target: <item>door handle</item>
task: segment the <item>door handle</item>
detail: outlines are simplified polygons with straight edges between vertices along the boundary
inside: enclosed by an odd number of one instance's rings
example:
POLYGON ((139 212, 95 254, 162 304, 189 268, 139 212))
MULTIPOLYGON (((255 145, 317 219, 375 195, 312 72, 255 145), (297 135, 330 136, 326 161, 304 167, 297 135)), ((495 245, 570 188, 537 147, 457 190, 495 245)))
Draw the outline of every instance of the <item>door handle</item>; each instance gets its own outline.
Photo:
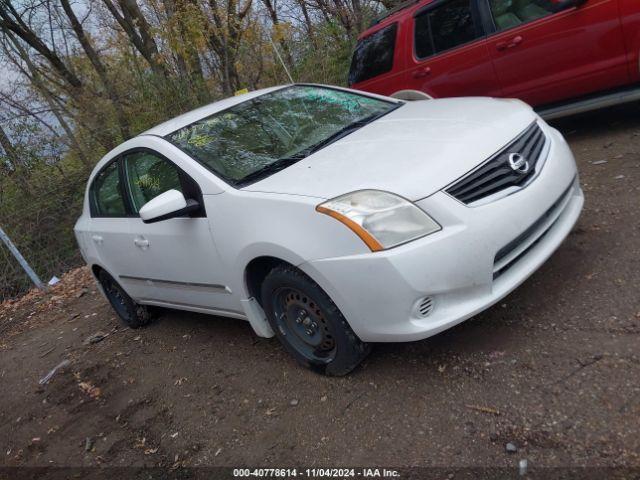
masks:
POLYGON ((149 246, 150 242, 146 239, 142 238, 135 238, 134 240, 134 244, 138 247, 144 250, 146 250, 149 246))
POLYGON ((98 235, 94 235, 93 234, 92 239, 96 244, 101 245, 103 242, 103 237, 98 235))
POLYGON ((516 36, 509 41, 500 42, 496 44, 496 46, 497 50, 502 51, 507 50, 505 49, 513 48, 517 46, 522 43, 524 37, 520 36, 516 36))
POLYGON ((415 78, 422 78, 428 76, 431 72, 431 68, 429 67, 423 67, 413 72, 412 75, 415 78))

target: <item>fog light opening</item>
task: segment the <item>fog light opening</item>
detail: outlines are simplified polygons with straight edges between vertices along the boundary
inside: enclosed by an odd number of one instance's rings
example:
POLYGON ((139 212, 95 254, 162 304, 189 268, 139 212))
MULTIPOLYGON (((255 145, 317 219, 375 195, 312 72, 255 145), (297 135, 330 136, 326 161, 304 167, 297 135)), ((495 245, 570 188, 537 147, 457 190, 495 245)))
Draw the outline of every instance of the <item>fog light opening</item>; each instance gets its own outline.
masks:
POLYGON ((425 318, 429 316, 433 312, 434 306, 434 300, 432 296, 427 296, 417 301, 414 310, 417 317, 421 318, 425 318))

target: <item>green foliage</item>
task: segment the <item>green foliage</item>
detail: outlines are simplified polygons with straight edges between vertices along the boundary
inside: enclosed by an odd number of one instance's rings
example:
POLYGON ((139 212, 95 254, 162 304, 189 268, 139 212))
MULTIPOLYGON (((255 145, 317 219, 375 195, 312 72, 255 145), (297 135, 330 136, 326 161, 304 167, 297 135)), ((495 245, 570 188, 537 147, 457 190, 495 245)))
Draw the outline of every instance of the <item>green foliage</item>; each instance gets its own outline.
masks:
POLYGON ((310 42, 306 45, 302 55, 291 73, 295 81, 321 83, 342 86, 346 86, 348 70, 355 41, 345 36, 336 23, 332 22, 327 22, 319 26, 314 38, 315 43, 310 42))
MULTIPOLYGON (((84 187, 86 180, 86 170, 75 162, 71 154, 66 160, 67 168, 63 170, 48 165, 44 162, 31 167, 26 181, 20 181, 14 174, 3 177, 1 183, 0 224, 39 275, 46 281, 54 274, 58 274, 79 263, 81 259, 71 230, 82 206, 84 187)), ((16 262, 7 252, 0 256, 0 299, 12 296, 30 287, 30 283, 16 262)), ((6 248, 0 245, 0 250, 6 248)))

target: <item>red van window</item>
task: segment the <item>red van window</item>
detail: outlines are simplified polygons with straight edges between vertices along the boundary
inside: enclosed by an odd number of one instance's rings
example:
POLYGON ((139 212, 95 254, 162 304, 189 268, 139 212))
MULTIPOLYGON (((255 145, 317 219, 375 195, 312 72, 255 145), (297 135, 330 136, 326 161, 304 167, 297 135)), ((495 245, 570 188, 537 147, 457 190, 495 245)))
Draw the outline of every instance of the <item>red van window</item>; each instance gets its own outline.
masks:
POLYGON ((426 10, 415 18, 415 50, 417 58, 422 58, 451 49, 474 40, 482 35, 482 31, 474 20, 470 0, 453 0, 426 10))
POLYGON ((393 67, 393 63, 397 29, 397 23, 394 23, 358 41, 353 55, 348 78, 349 85, 364 81, 390 71, 393 67))
POLYGON ((521 0, 517 1, 507 0, 490 0, 489 4, 492 12, 496 29, 500 31, 516 27, 524 23, 530 22, 554 13, 558 10, 558 6, 549 0, 521 0))

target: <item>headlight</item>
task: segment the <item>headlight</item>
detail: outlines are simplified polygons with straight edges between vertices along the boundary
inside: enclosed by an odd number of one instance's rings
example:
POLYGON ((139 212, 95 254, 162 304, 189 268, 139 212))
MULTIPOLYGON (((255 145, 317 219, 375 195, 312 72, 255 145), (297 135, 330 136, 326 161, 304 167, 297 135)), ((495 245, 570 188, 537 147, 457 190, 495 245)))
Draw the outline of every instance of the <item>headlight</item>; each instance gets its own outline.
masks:
POLYGON ((378 251, 399 245, 435 232, 441 229, 440 225, 414 204, 396 195, 386 192, 374 190, 362 190, 335 198, 317 206, 316 211, 329 215, 343 223, 361 238, 372 251, 378 251))

